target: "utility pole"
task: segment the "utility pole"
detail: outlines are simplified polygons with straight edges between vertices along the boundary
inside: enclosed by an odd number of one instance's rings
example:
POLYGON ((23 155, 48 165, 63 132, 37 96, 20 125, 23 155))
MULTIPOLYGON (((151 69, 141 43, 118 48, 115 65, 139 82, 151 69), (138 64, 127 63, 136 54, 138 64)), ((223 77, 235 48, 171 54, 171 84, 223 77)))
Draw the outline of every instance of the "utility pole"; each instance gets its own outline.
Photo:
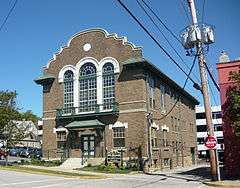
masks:
MULTIPOLYGON (((208 129, 208 132, 209 136, 214 136, 214 133, 212 125, 212 113, 211 108, 208 91, 208 84, 205 66, 206 61, 205 60, 202 44, 201 40, 198 40, 195 44, 196 50, 196 54, 198 57, 199 63, 199 67, 201 80, 203 97, 204 101, 205 112, 206 116, 206 121, 208 129)), ((212 148, 210 151, 209 149, 210 155, 210 160, 211 170, 212 180, 214 181, 218 180, 218 176, 216 157, 215 151, 212 148)), ((198 27, 198 24, 194 0, 188 0, 188 3, 191 13, 193 25, 193 27, 198 27)))

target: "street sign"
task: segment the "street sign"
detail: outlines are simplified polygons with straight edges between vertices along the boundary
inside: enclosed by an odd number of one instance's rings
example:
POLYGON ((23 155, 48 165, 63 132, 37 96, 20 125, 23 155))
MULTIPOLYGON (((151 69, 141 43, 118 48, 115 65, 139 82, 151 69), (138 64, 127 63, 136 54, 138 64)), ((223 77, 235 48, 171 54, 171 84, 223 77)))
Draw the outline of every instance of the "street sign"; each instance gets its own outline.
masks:
POLYGON ((213 136, 208 136, 205 140, 205 147, 207 147, 207 149, 215 149, 215 148, 217 145, 217 141, 215 137, 213 136))

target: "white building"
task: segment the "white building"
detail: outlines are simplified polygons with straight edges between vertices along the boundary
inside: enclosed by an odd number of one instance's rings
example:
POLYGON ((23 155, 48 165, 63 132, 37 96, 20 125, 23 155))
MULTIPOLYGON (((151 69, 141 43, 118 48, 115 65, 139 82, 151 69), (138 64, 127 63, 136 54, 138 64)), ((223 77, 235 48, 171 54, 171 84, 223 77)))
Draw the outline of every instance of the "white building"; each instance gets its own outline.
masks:
MULTIPOLYGON (((204 141, 207 136, 207 129, 205 112, 204 107, 196 107, 196 116, 197 136, 197 142, 198 154, 199 158, 209 158, 209 154, 204 144, 204 141)), ((219 160, 222 161, 223 159, 223 148, 224 150, 223 141, 222 123, 221 110, 221 106, 213 106, 211 107, 212 111, 212 115, 214 130, 214 135, 217 139, 218 145, 217 143, 217 148, 219 155, 219 160)))

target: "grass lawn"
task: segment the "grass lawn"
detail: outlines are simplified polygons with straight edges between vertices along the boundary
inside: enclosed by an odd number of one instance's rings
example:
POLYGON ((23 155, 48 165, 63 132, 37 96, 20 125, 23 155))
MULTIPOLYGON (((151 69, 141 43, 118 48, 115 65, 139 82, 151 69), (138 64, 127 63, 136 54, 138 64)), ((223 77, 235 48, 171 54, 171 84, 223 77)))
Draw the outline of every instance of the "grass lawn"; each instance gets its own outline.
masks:
POLYGON ((19 172, 23 172, 37 174, 43 174, 56 176, 71 177, 77 177, 87 179, 100 179, 105 177, 103 176, 87 174, 76 173, 72 172, 68 172, 53 170, 43 169, 27 167, 17 166, 0 166, 0 170, 10 170, 19 172))
POLYGON ((98 165, 100 166, 87 166, 83 168, 82 168, 78 170, 87 171, 95 172, 108 173, 124 174, 126 174, 131 172, 134 171, 129 169, 123 168, 117 168, 110 166, 98 165))

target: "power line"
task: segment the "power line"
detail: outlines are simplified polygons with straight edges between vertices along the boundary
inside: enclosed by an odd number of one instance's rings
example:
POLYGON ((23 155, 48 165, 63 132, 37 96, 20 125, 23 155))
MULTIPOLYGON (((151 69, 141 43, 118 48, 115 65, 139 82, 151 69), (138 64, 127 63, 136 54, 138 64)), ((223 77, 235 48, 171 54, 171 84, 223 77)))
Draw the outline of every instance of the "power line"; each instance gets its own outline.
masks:
MULTIPOLYGON (((142 5, 139 1, 140 0, 136 0, 138 4, 140 7, 149 18, 155 26, 165 39, 169 45, 177 55, 186 67, 190 70, 190 68, 186 62, 185 62, 181 56, 170 42, 161 30, 157 23, 154 20, 151 16, 142 5)), ((170 34, 182 45, 180 40, 178 38, 171 30, 161 19, 154 11, 150 6, 149 4, 148 4, 143 0, 142 1, 144 4, 151 12, 164 27, 167 31, 169 31, 170 34)), ((195 78, 199 81, 199 78, 194 74, 193 74, 195 78)))
POLYGON ((209 75, 217 90, 220 91, 220 89, 213 76, 210 70, 209 69, 208 65, 205 63, 206 68, 209 75))
POLYGON ((171 30, 162 20, 155 12, 150 6, 149 4, 148 4, 143 0, 142 1, 144 4, 150 11, 157 19, 164 27, 180 44, 182 44, 178 37, 174 34, 171 30))
MULTIPOLYGON (((176 106, 180 99, 180 97, 179 95, 176 101, 171 108, 163 117, 159 118, 152 118, 155 120, 161 120, 167 117, 172 111, 176 106)), ((192 64, 187 77, 183 86, 182 89, 185 89, 187 83, 190 75, 192 71, 196 61, 197 57, 196 55, 193 60, 192 64)))
POLYGON ((6 23, 11 14, 14 9, 16 5, 18 0, 15 0, 14 4, 13 5, 9 11, 3 22, 0 27, 0 32, 6 23))
POLYGON ((183 0, 180 0, 181 4, 182 7, 189 22, 191 23, 191 21, 187 12, 187 10, 182 1, 183 0))
POLYGON ((204 18, 205 10, 205 0, 203 0, 202 13, 202 24, 204 22, 204 18))
POLYGON ((161 45, 153 36, 143 25, 133 14, 125 5, 126 4, 123 4, 121 0, 117 0, 119 3, 130 15, 139 25, 149 36, 157 45, 167 56, 185 75, 189 77, 189 81, 190 79, 196 86, 196 84, 199 85, 189 76, 188 75, 183 69, 172 57, 161 45))

